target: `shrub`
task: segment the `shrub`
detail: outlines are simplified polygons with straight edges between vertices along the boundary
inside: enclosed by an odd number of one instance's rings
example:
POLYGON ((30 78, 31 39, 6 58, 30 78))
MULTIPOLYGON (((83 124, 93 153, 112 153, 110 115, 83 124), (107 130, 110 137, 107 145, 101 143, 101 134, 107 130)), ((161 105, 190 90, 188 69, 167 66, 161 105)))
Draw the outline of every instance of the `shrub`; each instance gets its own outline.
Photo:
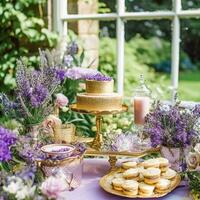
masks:
POLYGON ((9 90, 15 86, 15 81, 14 77, 16 65, 16 59, 20 57, 20 56, 27 57, 29 65, 34 66, 38 63, 38 58, 37 54, 38 52, 38 48, 53 47, 57 40, 57 35, 51 32, 46 28, 44 20, 40 17, 43 17, 39 13, 39 7, 42 8, 45 4, 46 0, 31 0, 27 1, 21 0, 16 1, 13 0, 9 1, 1 1, 0 4, 0 42, 0 58, 1 56, 0 65, 0 82, 2 91, 9 90))

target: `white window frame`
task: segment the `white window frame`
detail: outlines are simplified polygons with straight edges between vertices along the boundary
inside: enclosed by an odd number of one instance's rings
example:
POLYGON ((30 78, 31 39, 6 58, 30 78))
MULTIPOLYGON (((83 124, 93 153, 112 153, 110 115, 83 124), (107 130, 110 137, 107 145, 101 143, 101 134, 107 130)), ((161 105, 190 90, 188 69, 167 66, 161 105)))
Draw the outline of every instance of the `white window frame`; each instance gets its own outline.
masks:
MULTIPOLYGON (((178 88, 179 78, 179 67, 180 57, 179 59, 180 51, 180 20, 184 18, 193 18, 200 17, 200 9, 182 10, 181 5, 181 0, 172 0, 172 10, 168 11, 155 11, 133 12, 125 12, 125 0, 116 0, 117 5, 117 9, 116 13, 94 14, 87 14, 83 15, 79 14, 67 14, 67 0, 53 0, 54 12, 54 30, 58 31, 60 34, 62 36, 67 34, 67 23, 71 21, 82 20, 116 20, 117 25, 116 29, 117 45, 117 88, 119 93, 123 95, 124 87, 124 55, 125 35, 124 24, 125 26, 125 21, 130 20, 146 20, 169 19, 172 21, 172 33, 171 66, 172 66, 171 71, 171 84, 175 93, 178 88)), ((174 100, 174 93, 172 97, 174 100)))

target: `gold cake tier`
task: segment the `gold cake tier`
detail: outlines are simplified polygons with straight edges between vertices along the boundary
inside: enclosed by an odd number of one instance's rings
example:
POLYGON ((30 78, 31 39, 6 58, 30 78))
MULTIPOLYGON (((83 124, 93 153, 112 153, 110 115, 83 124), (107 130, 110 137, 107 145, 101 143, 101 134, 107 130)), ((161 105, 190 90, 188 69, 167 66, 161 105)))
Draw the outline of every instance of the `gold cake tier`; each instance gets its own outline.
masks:
POLYGON ((77 95, 77 108, 79 109, 91 111, 102 111, 106 110, 110 111, 114 110, 118 110, 122 108, 122 96, 116 93, 112 93, 107 95, 101 95, 103 96, 97 95, 91 95, 86 93, 82 93, 77 95))
POLYGON ((114 82, 113 80, 109 81, 100 81, 90 80, 86 80, 86 93, 98 95, 104 94, 108 94, 113 93, 114 82))

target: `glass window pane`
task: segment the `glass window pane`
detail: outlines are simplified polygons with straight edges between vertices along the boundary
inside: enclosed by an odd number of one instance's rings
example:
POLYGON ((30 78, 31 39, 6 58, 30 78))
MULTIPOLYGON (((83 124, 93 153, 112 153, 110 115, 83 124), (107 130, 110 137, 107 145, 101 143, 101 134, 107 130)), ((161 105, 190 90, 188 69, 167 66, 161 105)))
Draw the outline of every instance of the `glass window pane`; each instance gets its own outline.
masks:
POLYGON ((87 66, 91 63, 91 66, 97 68, 98 66, 100 70, 104 73, 113 76, 116 80, 116 25, 115 21, 111 21, 107 22, 108 21, 86 20, 79 20, 77 21, 68 23, 68 28, 77 36, 73 36, 78 38, 80 45, 84 48, 85 52, 85 56, 83 64, 83 66, 87 66))
POLYGON ((126 5, 126 11, 129 12, 137 12, 150 11, 167 10, 171 10, 172 8, 172 1, 170 0, 139 0, 127 0, 125 1, 126 5))
POLYGON ((156 20, 152 21, 128 21, 125 26, 126 34, 125 57, 125 96, 132 96, 133 91, 138 81, 140 74, 143 74, 147 81, 147 85, 151 88, 154 97, 162 99, 170 99, 170 82, 171 60, 171 35, 170 31, 171 27, 171 21, 167 20, 156 20))
POLYGON ((200 1, 198 0, 182 0, 182 9, 199 9, 200 7, 200 1))
POLYGON ((179 93, 180 97, 182 100, 193 101, 200 101, 200 56, 199 52, 200 40, 200 31, 199 33, 200 27, 199 20, 197 19, 183 19, 181 22, 181 58, 180 67, 179 88, 179 93))

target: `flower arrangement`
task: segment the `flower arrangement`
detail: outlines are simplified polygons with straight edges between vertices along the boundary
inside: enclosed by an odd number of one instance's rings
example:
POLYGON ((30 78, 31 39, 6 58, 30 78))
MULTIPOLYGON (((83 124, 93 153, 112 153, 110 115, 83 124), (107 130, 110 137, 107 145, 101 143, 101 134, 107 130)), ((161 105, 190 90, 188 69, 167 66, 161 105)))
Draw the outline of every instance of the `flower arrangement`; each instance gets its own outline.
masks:
MULTIPOLYGON (((0 148, 0 199, 26 200, 51 199, 61 199, 66 196, 69 190, 73 189, 70 180, 74 182, 74 178, 71 173, 69 175, 65 173, 61 170, 54 170, 54 172, 49 178, 45 179, 44 175, 36 165, 37 161, 41 161, 45 160, 49 157, 41 151, 41 146, 42 146, 50 142, 40 139, 37 145, 33 145, 33 139, 28 135, 22 135, 16 134, 9 130, 4 128, 5 127, 0 127, 0 139, 1 143, 0 148), (71 179, 68 177, 70 175, 71 179)), ((86 148, 81 144, 76 144, 75 147, 77 151, 73 153, 72 157, 82 155, 86 148)), ((63 156, 59 156, 56 159, 62 160, 63 156)), ((51 160, 52 162, 55 160, 51 160)))
POLYGON ((0 98, 4 113, 11 117, 16 119, 26 126, 38 124, 42 122, 53 110, 53 102, 52 98, 57 89, 61 82, 60 78, 57 74, 57 68, 54 66, 49 66, 46 56, 44 52, 40 51, 40 69, 36 70, 29 69, 23 61, 24 60, 18 60, 17 64, 16 81, 17 86, 16 90, 16 94, 15 101, 11 102, 5 94, 1 94, 0 98))
POLYGON ((189 152, 186 158, 187 168, 187 173, 186 173, 189 183, 189 187, 193 196, 193 198, 194 200, 198 200, 200 197, 200 163, 200 143, 197 143, 193 149, 189 152))
POLYGON ((194 144, 199 141, 198 130, 198 122, 200 115, 200 104, 191 109, 181 107, 179 102, 174 105, 164 105, 159 102, 156 102, 151 112, 147 115, 145 120, 146 122, 144 126, 144 130, 145 134, 149 136, 151 143, 152 147, 156 147, 160 146, 160 149, 162 156, 167 158, 170 163, 172 168, 178 171, 185 171, 185 156, 190 146, 194 144))
POLYGON ((171 147, 183 148, 194 143, 196 139, 199 139, 197 128, 198 120, 200 117, 200 105, 195 106, 193 109, 182 108, 179 103, 170 106, 164 105, 158 102, 154 106, 153 110, 146 116, 144 128, 145 133, 150 137, 152 147, 156 147, 161 145, 171 147))

